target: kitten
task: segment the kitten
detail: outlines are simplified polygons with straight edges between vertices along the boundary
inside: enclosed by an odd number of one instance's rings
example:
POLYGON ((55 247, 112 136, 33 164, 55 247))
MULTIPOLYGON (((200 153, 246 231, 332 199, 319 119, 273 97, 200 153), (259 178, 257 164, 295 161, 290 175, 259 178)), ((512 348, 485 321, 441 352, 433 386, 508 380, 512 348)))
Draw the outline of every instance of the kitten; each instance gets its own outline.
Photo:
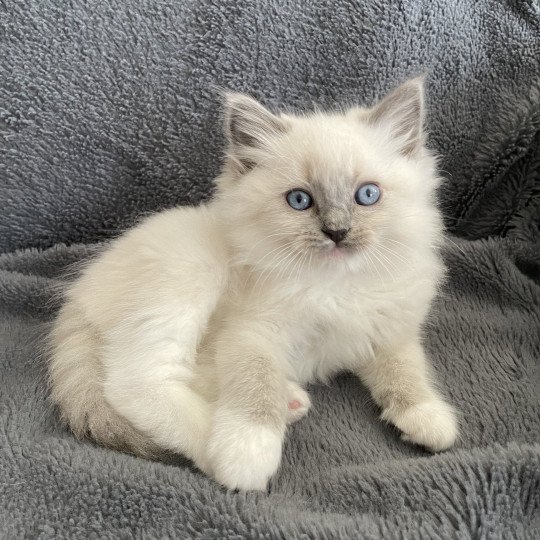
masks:
POLYGON ((399 427, 405 439, 436 452, 451 447, 458 433, 454 412, 433 387, 422 343, 422 326, 445 269, 437 251, 442 239, 441 218, 434 197, 439 180, 434 159, 424 145, 423 80, 414 78, 370 109, 354 108, 344 113, 276 116, 248 96, 233 94, 227 96, 225 129, 228 139, 227 155, 214 200, 197 208, 183 207, 156 214, 111 243, 70 286, 51 335, 52 351, 50 366, 52 397, 75 435, 88 436, 102 444, 148 457, 163 451, 185 454, 202 470, 229 488, 264 489, 279 465, 287 423, 301 418, 311 406, 304 385, 347 369, 358 375, 382 410, 382 419, 399 427))

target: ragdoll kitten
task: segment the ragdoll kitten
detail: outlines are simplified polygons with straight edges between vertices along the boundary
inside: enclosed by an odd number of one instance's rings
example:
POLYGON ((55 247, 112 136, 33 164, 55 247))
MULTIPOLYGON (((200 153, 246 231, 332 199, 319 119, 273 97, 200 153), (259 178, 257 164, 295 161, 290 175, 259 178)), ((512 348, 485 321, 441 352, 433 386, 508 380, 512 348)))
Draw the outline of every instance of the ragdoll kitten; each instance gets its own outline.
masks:
POLYGON ((279 465, 287 423, 299 419, 311 406, 304 385, 347 369, 358 375, 382 410, 382 418, 400 428, 404 439, 438 452, 451 446, 458 434, 454 413, 433 386, 422 344, 422 326, 444 271, 437 249, 442 239, 442 226, 434 192, 439 182, 434 159, 424 145, 422 79, 408 81, 371 109, 353 108, 343 113, 276 116, 249 97, 233 94, 227 97, 225 126, 229 148, 213 201, 197 208, 181 207, 154 215, 114 241, 82 273, 69 289, 53 330, 50 371, 53 399, 76 436, 88 436, 105 445, 148 457, 164 450, 184 454, 204 471, 229 488, 263 489, 279 465))

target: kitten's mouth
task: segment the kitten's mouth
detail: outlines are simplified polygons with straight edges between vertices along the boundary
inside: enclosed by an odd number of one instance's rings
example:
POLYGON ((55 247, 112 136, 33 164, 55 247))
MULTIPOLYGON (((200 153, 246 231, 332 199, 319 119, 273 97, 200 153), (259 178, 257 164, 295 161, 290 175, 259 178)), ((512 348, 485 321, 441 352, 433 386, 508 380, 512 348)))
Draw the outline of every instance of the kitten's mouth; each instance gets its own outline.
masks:
POLYGON ((341 259, 350 253, 350 246, 342 244, 335 244, 330 246, 326 253, 329 258, 336 259, 341 259))

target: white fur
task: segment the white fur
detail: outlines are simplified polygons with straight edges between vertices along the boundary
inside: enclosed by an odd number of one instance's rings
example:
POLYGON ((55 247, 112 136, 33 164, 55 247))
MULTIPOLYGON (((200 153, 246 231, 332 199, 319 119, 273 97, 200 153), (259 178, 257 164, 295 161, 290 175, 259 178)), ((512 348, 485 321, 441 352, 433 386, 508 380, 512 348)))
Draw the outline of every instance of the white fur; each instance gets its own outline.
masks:
POLYGON ((210 436, 207 451, 212 467, 212 473, 217 481, 230 488, 264 490, 270 477, 275 473, 280 463, 284 430, 271 427, 253 422, 245 418, 242 414, 223 407, 218 410, 214 418, 213 430, 210 436))
MULTIPOLYGON (((53 398, 76 435, 90 435, 101 443, 145 455, 144 442, 190 457, 199 467, 229 488, 263 489, 279 465, 286 424, 308 413, 310 399, 301 386, 347 369, 358 373, 382 409, 382 418, 401 428, 404 438, 438 452, 450 446, 458 434, 454 414, 432 386, 421 344, 421 328, 444 271, 437 249, 443 235, 433 193, 438 184, 434 161, 427 150, 409 142, 406 156, 380 112, 376 123, 365 121, 366 111, 353 110, 347 114, 275 117, 265 137, 265 117, 257 123, 257 143, 251 148, 242 146, 242 135, 230 144, 229 157, 214 200, 197 208, 178 208, 155 215, 116 240, 86 268, 69 290, 52 334, 51 380, 53 398), (332 251, 333 243, 321 234, 319 220, 344 220, 337 208, 350 192, 351 247, 347 252, 332 251), (309 188, 314 181, 331 200, 320 214, 294 211, 285 202, 286 191, 299 187, 309 188), (370 208, 357 207, 352 199, 356 185, 377 180, 383 192, 382 201, 370 208), (288 404, 295 399, 301 404, 295 411, 288 404)), ((249 98, 235 97, 229 105, 234 113, 235 99, 250 108, 249 98)))

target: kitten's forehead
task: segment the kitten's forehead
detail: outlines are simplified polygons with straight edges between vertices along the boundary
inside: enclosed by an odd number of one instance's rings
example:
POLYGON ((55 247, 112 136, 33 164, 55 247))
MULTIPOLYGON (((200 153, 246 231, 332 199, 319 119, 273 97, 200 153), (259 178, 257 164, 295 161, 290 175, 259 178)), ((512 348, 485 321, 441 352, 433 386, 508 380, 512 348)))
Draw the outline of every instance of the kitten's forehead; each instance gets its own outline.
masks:
POLYGON ((307 182, 313 195, 318 202, 319 206, 346 207, 351 198, 351 193, 354 193, 354 189, 357 183, 357 179, 355 174, 350 174, 346 171, 338 169, 332 171, 324 171, 324 174, 317 174, 317 171, 307 178, 307 182))
POLYGON ((301 170, 303 178, 314 188, 326 193, 332 198, 339 198, 340 192, 345 188, 350 190, 351 186, 357 183, 360 177, 373 173, 373 168, 370 157, 374 152, 369 141, 363 138, 357 124, 352 124, 342 117, 320 116, 305 119, 293 128, 291 136, 286 142, 285 150, 301 170))
POLYGON ((385 184, 392 183, 392 169, 394 157, 385 147, 369 127, 364 127, 342 116, 320 115, 291 120, 292 128, 285 136, 278 139, 273 153, 269 157, 268 168, 279 172, 278 177, 282 189, 304 188, 312 194, 317 202, 326 206, 340 207, 352 203, 355 191, 363 183, 372 181, 385 184))

